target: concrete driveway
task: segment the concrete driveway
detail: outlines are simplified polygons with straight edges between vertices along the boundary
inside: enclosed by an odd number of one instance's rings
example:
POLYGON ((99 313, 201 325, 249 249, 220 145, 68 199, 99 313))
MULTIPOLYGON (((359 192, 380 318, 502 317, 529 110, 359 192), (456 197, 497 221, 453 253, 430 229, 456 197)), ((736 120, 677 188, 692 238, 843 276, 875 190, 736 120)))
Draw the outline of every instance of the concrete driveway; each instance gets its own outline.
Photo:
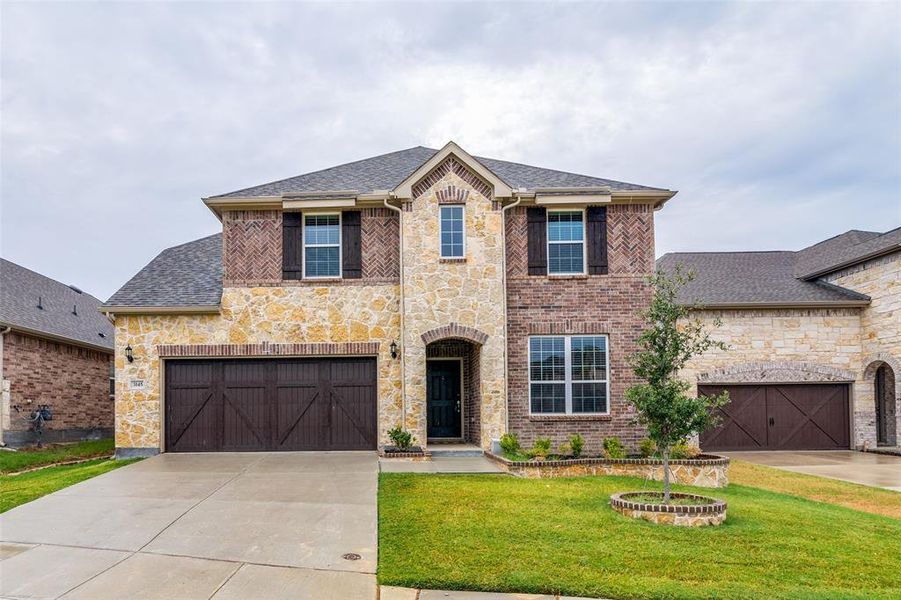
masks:
POLYGON ((89 598, 98 600, 127 598, 232 599, 263 598, 376 599, 377 544, 377 457, 375 453, 166 454, 90 479, 0 515, 0 595, 4 598, 89 598), (348 554, 359 555, 357 561, 343 558, 348 554))
POLYGON ((789 471, 837 479, 870 486, 879 487, 901 492, 901 456, 888 455, 850 451, 754 451, 752 452, 722 452, 727 456, 740 460, 774 467, 789 471))

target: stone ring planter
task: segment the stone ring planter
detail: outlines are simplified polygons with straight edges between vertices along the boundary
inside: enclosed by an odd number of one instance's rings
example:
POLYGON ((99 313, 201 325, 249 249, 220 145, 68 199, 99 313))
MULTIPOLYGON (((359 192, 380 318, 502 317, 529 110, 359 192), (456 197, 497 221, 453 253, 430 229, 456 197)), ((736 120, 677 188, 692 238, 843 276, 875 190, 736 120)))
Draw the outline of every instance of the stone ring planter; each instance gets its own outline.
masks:
POLYGON ((644 492, 625 492, 612 495, 610 499, 610 504, 613 509, 627 517, 646 520, 654 523, 693 527, 704 526, 717 526, 725 522, 727 505, 724 501, 694 494, 676 493, 671 493, 671 499, 688 499, 705 503, 687 505, 652 503, 632 499, 659 492, 644 492))
MULTIPOLYGON (((621 459, 587 458, 536 461, 515 461, 487 452, 486 457, 497 462, 509 473, 516 476, 528 478, 545 478, 614 475, 640 477, 657 481, 663 481, 663 460, 652 458, 625 458, 621 459)), ((730 460, 726 457, 708 454, 702 454, 693 459, 670 460, 670 470, 673 482, 681 484, 703 487, 725 487, 728 483, 727 473, 730 460)))

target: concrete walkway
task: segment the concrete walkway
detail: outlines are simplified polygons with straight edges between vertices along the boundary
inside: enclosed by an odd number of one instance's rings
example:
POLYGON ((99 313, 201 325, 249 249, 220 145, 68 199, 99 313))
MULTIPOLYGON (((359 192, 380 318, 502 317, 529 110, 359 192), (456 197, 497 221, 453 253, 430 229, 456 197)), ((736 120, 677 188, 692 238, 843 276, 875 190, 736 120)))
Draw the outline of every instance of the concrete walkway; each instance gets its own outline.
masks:
POLYGON ((723 454, 735 459, 769 466, 789 471, 830 478, 901 492, 901 456, 849 451, 756 451, 752 452, 724 452, 723 454))
POLYGON ((431 461, 414 462, 401 459, 380 459, 380 470, 384 472, 429 473, 467 473, 496 474, 505 472, 497 463, 482 456, 434 456, 431 461))

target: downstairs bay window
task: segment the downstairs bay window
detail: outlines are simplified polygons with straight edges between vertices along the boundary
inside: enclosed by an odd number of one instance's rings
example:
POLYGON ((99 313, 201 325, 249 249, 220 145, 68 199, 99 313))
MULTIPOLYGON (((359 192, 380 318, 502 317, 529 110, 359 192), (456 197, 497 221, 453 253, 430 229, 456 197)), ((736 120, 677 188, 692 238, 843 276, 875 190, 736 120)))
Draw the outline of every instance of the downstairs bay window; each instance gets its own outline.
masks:
POLYGON ((592 415, 609 413, 608 339, 603 335, 580 336, 533 336, 529 338, 529 387, 530 413, 536 415, 592 415))

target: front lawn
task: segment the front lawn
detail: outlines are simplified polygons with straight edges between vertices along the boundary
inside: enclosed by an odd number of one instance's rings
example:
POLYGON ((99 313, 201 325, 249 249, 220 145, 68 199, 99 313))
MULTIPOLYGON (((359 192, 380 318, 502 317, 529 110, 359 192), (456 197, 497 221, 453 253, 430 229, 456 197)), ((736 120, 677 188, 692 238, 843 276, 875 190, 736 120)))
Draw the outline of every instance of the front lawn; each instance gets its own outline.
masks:
POLYGON ((738 460, 732 460, 729 469, 729 481, 734 483, 792 495, 891 517, 901 520, 901 493, 885 489, 861 485, 838 480, 791 472, 738 460))
POLYGON ((50 464, 88 458, 112 456, 114 449, 114 442, 112 438, 87 441, 70 444, 60 444, 48 445, 40 449, 32 449, 16 451, 0 451, 0 473, 11 473, 50 464))
POLYGON ((7 511, 15 507, 61 489, 134 462, 141 459, 121 460, 99 459, 77 464, 50 467, 18 475, 0 475, 0 513, 7 511))
POLYGON ((650 488, 643 479, 613 477, 531 480, 500 476, 381 473, 379 487, 379 580, 380 584, 430 588, 551 593, 618 598, 901 598, 901 520, 734 484, 723 490, 676 487, 680 490, 712 495, 729 502, 727 521, 723 526, 695 529, 660 526, 623 517, 608 507, 610 493, 650 488))

